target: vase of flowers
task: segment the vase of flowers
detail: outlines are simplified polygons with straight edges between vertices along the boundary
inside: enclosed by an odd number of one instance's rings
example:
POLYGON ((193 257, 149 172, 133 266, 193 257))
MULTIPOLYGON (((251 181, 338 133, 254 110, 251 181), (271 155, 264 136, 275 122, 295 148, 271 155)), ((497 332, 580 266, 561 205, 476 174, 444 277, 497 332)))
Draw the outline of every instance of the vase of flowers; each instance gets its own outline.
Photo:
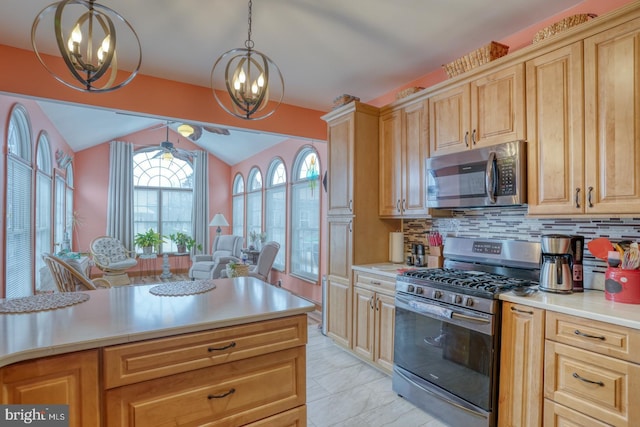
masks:
POLYGON ((260 250, 262 245, 266 241, 267 235, 264 231, 259 233, 255 231, 251 231, 249 234, 250 242, 251 240, 250 249, 259 250, 260 250))

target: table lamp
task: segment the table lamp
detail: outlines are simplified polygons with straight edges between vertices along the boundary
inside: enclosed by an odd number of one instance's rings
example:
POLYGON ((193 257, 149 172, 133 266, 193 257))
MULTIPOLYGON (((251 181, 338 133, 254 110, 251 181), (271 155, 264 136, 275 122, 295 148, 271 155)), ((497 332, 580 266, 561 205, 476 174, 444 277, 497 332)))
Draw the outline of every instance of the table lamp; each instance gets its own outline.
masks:
POLYGON ((213 218, 210 223, 209 226, 217 226, 216 232, 216 236, 220 236, 221 234, 221 226, 229 226, 229 225, 226 219, 223 214, 219 213, 217 213, 213 218))

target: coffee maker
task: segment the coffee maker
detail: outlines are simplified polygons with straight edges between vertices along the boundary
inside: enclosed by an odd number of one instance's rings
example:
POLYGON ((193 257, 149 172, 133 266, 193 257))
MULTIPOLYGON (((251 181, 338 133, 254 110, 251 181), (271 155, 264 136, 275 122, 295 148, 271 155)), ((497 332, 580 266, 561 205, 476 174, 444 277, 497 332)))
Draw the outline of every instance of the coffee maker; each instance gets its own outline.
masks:
POLYGON ((421 267, 425 265, 425 256, 424 245, 422 244, 413 244, 412 247, 413 258, 414 262, 414 266, 421 267))
POLYGON ((539 289, 542 291, 565 294, 573 293, 573 283, 572 264, 573 260, 572 251, 572 236, 556 234, 541 235, 541 241, 542 263, 540 271, 539 289))

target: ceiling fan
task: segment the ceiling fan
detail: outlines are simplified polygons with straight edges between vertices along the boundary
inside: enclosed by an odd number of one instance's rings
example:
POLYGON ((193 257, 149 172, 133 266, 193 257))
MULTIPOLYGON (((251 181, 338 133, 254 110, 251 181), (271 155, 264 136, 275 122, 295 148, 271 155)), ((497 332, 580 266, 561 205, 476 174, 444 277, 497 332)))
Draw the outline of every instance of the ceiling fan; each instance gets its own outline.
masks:
POLYGON ((187 123, 183 123, 178 126, 177 130, 181 135, 190 139, 193 141, 196 141, 201 138, 204 130, 210 133, 221 135, 230 135, 230 131, 225 128, 210 126, 204 126, 193 124, 187 123))
POLYGON ((160 143, 160 148, 163 150, 159 152, 152 158, 157 158, 161 157, 165 160, 171 160, 175 157, 182 159, 187 159, 191 160, 194 154, 187 150, 176 148, 173 143, 169 139, 169 124, 167 121, 166 128, 166 139, 160 143))

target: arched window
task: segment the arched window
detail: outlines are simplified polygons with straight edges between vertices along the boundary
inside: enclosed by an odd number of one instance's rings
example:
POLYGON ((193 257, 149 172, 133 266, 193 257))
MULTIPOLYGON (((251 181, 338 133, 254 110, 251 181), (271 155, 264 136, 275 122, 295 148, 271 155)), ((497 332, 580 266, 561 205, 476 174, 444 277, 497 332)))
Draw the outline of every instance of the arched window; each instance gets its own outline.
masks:
POLYGON ((34 269, 32 240, 33 232, 31 225, 32 215, 32 156, 31 127, 26 109, 20 105, 16 105, 12 110, 9 122, 7 138, 7 175, 6 198, 6 224, 5 257, 6 272, 5 281, 5 297, 10 298, 33 295, 33 273, 34 269))
MULTIPOLYGON (((193 166, 190 160, 173 156, 173 158, 162 158, 163 150, 154 147, 140 150, 135 153, 133 159, 134 209, 134 234, 147 232, 150 228, 164 236, 181 232, 193 236, 192 217, 193 193, 193 166)), ((177 252, 175 243, 167 239, 160 248, 160 252, 177 252)))
POLYGON ((256 166, 250 170, 248 177, 247 186, 246 219, 246 228, 247 236, 250 236, 252 232, 260 234, 262 231, 262 187, 263 189, 262 175, 260 171, 256 166))
POLYGON ((40 276, 39 272, 42 268, 46 268, 41 256, 44 253, 52 251, 52 235, 51 231, 52 219, 51 206, 52 208, 52 180, 53 172, 51 147, 46 133, 43 131, 38 139, 36 162, 36 169, 35 228, 35 255, 36 289, 41 289, 40 276))
POLYGON ((232 193, 232 234, 238 236, 244 236, 244 199, 245 193, 243 176, 241 174, 237 174, 234 179, 232 193))
POLYGON ((320 188, 319 184, 320 168, 317 153, 313 147, 308 146, 301 149, 295 159, 292 175, 292 181, 290 234, 291 246, 290 254, 291 264, 291 274, 317 283, 319 279, 320 215, 320 188))
POLYGON ((281 271, 285 271, 285 253, 286 231, 286 185, 287 179, 285 166, 281 158, 276 158, 271 163, 268 169, 267 174, 265 197, 265 229, 268 241, 276 241, 281 245, 273 265, 273 268, 281 271))

